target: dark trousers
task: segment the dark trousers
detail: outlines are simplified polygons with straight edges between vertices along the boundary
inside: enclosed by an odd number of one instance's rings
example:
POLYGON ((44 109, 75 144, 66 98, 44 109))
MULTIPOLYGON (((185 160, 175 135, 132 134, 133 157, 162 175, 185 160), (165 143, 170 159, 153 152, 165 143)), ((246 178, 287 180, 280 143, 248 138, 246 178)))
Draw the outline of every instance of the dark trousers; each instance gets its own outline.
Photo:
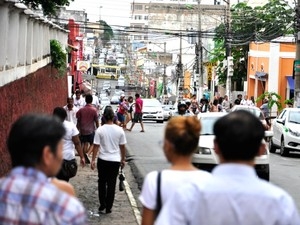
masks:
POLYGON ((110 210, 112 208, 114 200, 115 194, 116 183, 120 165, 120 162, 118 162, 106 161, 98 158, 97 164, 98 174, 98 194, 99 198, 100 206, 105 206, 106 210, 110 210))

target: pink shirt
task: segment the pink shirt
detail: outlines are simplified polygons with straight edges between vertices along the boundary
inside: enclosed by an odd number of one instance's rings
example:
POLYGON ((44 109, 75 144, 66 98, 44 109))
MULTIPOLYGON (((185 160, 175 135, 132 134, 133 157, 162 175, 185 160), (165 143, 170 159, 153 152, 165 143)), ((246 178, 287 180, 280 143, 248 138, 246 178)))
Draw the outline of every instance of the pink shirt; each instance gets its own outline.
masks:
POLYGON ((142 113, 143 105, 143 100, 141 98, 137 98, 135 102, 135 113, 142 113))
POLYGON ((96 128, 95 124, 96 124, 98 120, 98 116, 97 111, 94 106, 90 105, 92 104, 87 104, 87 105, 77 111, 79 112, 76 113, 77 121, 77 126, 80 132, 80 134, 84 135, 88 135, 93 133, 94 132, 96 128))

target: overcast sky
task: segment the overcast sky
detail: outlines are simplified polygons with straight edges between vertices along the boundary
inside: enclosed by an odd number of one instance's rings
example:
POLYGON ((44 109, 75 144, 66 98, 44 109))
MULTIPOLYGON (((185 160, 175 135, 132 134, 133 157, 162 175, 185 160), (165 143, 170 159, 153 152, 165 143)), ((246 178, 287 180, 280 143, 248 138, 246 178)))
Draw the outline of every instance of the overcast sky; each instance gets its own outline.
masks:
POLYGON ((130 4, 133 0, 74 0, 74 2, 71 2, 69 7, 67 8, 70 9, 74 9, 81 10, 85 9, 88 15, 88 19, 92 22, 99 21, 99 17, 102 20, 106 21, 107 24, 111 26, 113 25, 128 26, 130 21, 130 4))

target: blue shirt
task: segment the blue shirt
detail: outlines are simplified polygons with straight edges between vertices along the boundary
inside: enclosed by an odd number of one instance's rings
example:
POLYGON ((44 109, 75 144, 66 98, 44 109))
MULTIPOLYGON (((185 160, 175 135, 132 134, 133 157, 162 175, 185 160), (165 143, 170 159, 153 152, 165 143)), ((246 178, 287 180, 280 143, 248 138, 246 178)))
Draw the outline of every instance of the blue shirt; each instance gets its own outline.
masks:
POLYGON ((1 225, 12 225, 16 224, 37 225, 65 225, 69 224, 76 225, 81 225, 86 224, 86 213, 82 204, 75 198, 60 190, 49 181, 45 174, 40 171, 33 168, 17 167, 12 170, 8 176, 0 179, 0 220, 1 225))

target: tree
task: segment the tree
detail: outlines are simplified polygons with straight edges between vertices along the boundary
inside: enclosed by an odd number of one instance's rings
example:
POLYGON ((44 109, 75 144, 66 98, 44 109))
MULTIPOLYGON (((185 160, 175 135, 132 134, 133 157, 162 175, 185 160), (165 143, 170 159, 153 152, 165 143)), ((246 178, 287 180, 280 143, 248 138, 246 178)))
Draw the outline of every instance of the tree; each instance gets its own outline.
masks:
POLYGON ((281 112, 282 108, 282 105, 280 99, 281 101, 281 96, 279 95, 275 92, 266 92, 264 93, 257 98, 256 102, 259 102, 263 100, 263 99, 267 99, 268 101, 268 108, 270 109, 270 113, 272 108, 275 104, 277 106, 278 112, 281 112))
POLYGON ((49 1, 41 0, 21 0, 21 2, 25 4, 28 7, 33 9, 37 9, 41 6, 42 9, 44 14, 48 16, 55 15, 57 10, 61 7, 64 6, 68 6, 70 3, 70 1, 75 1, 73 0, 53 0, 49 1))
POLYGON ((104 46, 113 38, 114 34, 112 29, 105 21, 101 20, 100 21, 100 25, 104 27, 103 28, 104 31, 102 36, 101 39, 103 46, 104 46))
POLYGON ((219 66, 217 69, 220 84, 226 84, 227 72, 223 67, 223 60, 226 59, 226 45, 228 40, 227 38, 231 35, 231 48, 234 64, 234 71, 232 81, 236 82, 237 90, 243 90, 243 82, 247 76, 247 60, 249 48, 249 44, 251 41, 268 42, 283 35, 294 33, 293 21, 294 17, 294 11, 289 5, 281 0, 269 0, 269 2, 263 6, 253 8, 249 6, 244 2, 231 6, 231 31, 230 35, 227 32, 226 25, 223 23, 218 26, 215 30, 216 34, 214 38, 215 44, 215 48, 212 53, 212 62, 219 62, 219 66))

